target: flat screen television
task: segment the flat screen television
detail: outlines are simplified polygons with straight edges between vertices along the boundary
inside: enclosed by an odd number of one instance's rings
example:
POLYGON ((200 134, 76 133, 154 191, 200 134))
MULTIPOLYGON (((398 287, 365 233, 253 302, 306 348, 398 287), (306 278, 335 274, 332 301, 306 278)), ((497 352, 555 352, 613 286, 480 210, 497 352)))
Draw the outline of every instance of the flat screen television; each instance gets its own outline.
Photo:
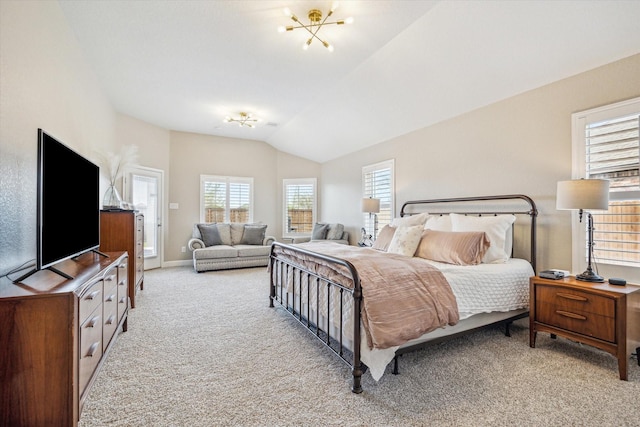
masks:
POLYGON ((38 130, 37 235, 37 249, 36 270, 47 268, 61 261, 81 255, 85 252, 100 248, 100 212, 99 167, 39 128, 38 130))

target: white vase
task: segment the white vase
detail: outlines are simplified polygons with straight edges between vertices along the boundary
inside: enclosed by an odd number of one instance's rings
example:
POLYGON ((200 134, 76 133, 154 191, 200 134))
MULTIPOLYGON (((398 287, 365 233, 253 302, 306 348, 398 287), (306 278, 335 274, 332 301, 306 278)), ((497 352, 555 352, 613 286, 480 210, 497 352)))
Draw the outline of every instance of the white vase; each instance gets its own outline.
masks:
POLYGON ((106 191, 103 198, 103 210, 116 209, 121 209, 122 200, 117 189, 116 189, 114 185, 110 185, 106 191))

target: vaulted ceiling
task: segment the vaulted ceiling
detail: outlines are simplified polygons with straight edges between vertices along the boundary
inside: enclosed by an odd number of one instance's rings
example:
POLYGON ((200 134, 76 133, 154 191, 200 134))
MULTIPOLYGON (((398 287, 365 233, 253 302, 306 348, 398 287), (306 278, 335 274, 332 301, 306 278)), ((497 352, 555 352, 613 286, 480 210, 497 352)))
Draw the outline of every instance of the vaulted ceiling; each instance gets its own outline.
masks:
POLYGON ((309 9, 320 9, 326 16, 332 1, 283 1, 63 0, 59 3, 88 60, 117 111, 167 129, 264 141, 280 150, 321 163, 546 84, 640 52, 640 1, 342 1, 330 20, 354 17, 354 24, 323 26, 317 34, 335 47, 332 53, 316 40, 305 51, 301 48, 310 35, 303 28, 279 34, 277 27, 295 24, 282 12, 286 6, 306 24, 309 9), (248 112, 262 119, 254 129, 224 122, 225 116, 237 117, 240 112, 248 112))

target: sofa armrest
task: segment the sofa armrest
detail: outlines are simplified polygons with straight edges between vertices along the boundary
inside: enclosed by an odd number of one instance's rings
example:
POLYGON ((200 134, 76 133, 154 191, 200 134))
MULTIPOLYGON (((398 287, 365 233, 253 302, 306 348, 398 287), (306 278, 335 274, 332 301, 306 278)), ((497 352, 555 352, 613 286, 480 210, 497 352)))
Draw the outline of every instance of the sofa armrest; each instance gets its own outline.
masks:
POLYGON ((300 243, 310 242, 311 238, 310 236, 303 236, 299 237, 293 237, 291 243, 295 244, 300 243))
POLYGON ((189 250, 194 251, 195 249, 204 248, 205 246, 204 242, 201 239, 197 238, 191 238, 188 243, 189 250))
POLYGON ((276 241, 275 237, 271 236, 265 236, 265 237, 263 241, 263 245, 265 246, 269 246, 276 241))

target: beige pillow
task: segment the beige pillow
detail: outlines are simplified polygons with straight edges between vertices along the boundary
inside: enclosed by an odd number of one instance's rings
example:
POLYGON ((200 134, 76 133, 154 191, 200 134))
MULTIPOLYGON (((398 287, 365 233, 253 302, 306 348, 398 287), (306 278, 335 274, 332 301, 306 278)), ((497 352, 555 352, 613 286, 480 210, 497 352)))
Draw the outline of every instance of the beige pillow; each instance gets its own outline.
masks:
POLYGON ((416 251, 415 256, 426 259, 450 264, 463 265, 475 265, 481 263, 484 256, 490 245, 490 243, 485 232, 452 232, 432 230, 423 230, 421 239, 416 251))
POLYGON ((468 216, 451 213, 452 231, 482 231, 486 233, 490 243, 490 247, 487 251, 482 262, 485 263, 503 263, 507 261, 511 255, 506 249, 505 244, 507 237, 509 227, 510 229, 517 218, 513 215, 509 214, 492 216, 493 215, 479 217, 473 216, 468 216))
POLYGON ((386 225, 380 230, 377 238, 373 244, 371 248, 387 252, 391 241, 395 233, 396 229, 397 228, 386 225))
POLYGON ((389 245, 387 252, 394 253, 406 256, 413 257, 420 240, 423 230, 423 224, 409 227, 398 227, 393 236, 389 245))
POLYGON ((404 217, 394 218, 390 226, 397 227, 402 227, 409 226, 420 225, 424 226, 425 222, 426 222, 429 215, 428 213, 421 213, 421 214, 406 216, 404 217))

